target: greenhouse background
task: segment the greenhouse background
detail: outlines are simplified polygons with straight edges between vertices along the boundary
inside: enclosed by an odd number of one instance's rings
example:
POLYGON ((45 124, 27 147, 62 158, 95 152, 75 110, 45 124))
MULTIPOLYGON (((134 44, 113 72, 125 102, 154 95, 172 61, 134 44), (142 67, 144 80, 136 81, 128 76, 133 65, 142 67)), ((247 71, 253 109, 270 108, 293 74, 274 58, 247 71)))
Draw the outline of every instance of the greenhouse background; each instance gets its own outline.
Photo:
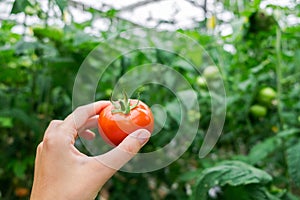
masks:
MULTIPOLYGON (((156 132, 141 152, 153 152, 172 142, 182 124, 197 123, 198 127, 195 136, 184 153, 170 164, 160 169, 142 173, 117 172, 103 187, 97 199, 143 199, 147 200, 170 199, 246 199, 295 200, 300 198, 300 95, 300 0, 279 1, 275 0, 198 0, 109 1, 41 0, 1 0, 0 5, 0 152, 0 199, 29 199, 33 179, 35 152, 50 121, 54 119, 64 119, 74 108, 74 86, 78 73, 93 50, 98 49, 108 54, 99 54, 99 59, 91 59, 98 70, 102 70, 104 62, 120 49, 129 51, 114 59, 96 87, 94 100, 109 99, 120 78, 140 66, 165 66, 177 72, 185 79, 196 94, 198 110, 188 110, 187 116, 188 121, 184 121, 178 109, 178 99, 168 88, 153 84, 142 85, 138 88, 141 100, 153 108, 156 132), (219 93, 213 93, 212 89, 220 87, 224 85, 226 110, 221 136, 217 140, 211 151, 204 157, 199 157, 199 152, 209 129, 213 114, 214 97, 218 102, 219 93), (151 48, 129 50, 141 44, 152 44, 151 48), (194 46, 196 42, 203 51, 197 52, 194 46), (166 42, 168 50, 158 47, 166 42), (188 43, 182 41, 180 37, 187 38, 188 43), (167 37, 156 37, 162 35, 167 37)), ((177 85, 173 76, 166 73, 162 81, 183 92, 191 91, 177 85)), ((79 150, 88 155, 94 155, 83 140, 77 139, 76 146, 79 150)), ((146 75, 130 81, 135 84, 147 76, 146 75)), ((95 74, 87 71, 87 81, 95 74)), ((138 96, 136 91, 132 97, 138 96)))

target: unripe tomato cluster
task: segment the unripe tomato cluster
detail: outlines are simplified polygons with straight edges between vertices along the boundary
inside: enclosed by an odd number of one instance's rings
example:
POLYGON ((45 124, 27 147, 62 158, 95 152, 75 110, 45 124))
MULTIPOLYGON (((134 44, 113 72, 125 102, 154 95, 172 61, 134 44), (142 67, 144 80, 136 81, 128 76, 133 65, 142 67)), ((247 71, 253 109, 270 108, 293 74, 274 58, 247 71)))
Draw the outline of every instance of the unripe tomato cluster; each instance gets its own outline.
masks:
POLYGON ((260 117, 264 117, 267 115, 268 109, 269 108, 274 105, 276 105, 276 98, 277 94, 275 90, 273 88, 269 87, 263 87, 259 92, 256 99, 257 101, 257 103, 251 106, 249 110, 252 116, 260 118, 260 117))
POLYGON ((218 68, 216 66, 210 65, 212 66, 207 66, 204 70, 202 76, 198 76, 196 80, 197 85, 203 88, 207 86, 207 81, 213 81, 217 79, 220 73, 219 72, 218 68))

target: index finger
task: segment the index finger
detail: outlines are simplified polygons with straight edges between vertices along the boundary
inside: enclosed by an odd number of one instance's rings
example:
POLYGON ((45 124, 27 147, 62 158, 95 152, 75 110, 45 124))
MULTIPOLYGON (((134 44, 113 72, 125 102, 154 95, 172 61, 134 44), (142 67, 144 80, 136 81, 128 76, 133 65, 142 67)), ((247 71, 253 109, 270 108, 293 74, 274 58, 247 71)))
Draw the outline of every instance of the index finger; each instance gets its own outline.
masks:
POLYGON ((74 129, 78 131, 78 130, 82 128, 88 120, 89 119, 94 116, 100 113, 104 108, 110 104, 110 102, 108 101, 100 101, 78 107, 71 114, 66 117, 62 124, 66 126, 74 129))

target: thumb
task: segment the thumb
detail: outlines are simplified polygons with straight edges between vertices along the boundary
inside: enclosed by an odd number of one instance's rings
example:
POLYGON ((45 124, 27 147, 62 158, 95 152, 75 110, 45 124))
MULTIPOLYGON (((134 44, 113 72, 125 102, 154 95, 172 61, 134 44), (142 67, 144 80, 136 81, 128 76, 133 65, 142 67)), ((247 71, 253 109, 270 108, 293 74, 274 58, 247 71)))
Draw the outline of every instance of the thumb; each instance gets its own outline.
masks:
POLYGON ((151 135, 149 131, 145 129, 140 129, 128 135, 117 147, 106 153, 96 157, 99 162, 100 162, 107 167, 108 167, 108 172, 112 175, 130 160, 143 146, 149 139, 151 135))
POLYGON ((132 158, 144 145, 149 139, 151 135, 149 131, 145 129, 139 129, 130 134, 120 143, 116 149, 118 150, 118 149, 123 151, 131 155, 132 158))

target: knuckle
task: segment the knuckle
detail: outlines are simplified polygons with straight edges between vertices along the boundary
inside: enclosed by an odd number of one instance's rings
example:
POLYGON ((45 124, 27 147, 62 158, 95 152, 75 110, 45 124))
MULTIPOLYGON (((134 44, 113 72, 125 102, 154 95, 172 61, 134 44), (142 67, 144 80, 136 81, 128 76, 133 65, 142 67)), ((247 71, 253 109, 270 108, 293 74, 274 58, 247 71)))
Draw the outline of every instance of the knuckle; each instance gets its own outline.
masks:
POLYGON ((65 142, 65 137, 61 137, 64 135, 59 133, 63 133, 67 130, 66 129, 64 126, 63 121, 59 120, 52 120, 49 125, 44 135, 43 140, 38 146, 38 151, 43 148, 48 150, 51 149, 55 149, 59 146, 65 142))
POLYGON ((80 113, 84 111, 84 109, 85 111, 84 106, 78 106, 74 111, 74 113, 80 113))
POLYGON ((55 139, 56 138, 50 135, 45 135, 44 140, 43 138, 43 143, 42 147, 44 147, 48 149, 49 148, 50 148, 54 147, 56 143, 55 139))
POLYGON ((37 152, 38 154, 42 151, 43 147, 43 142, 41 142, 37 147, 37 152))
POLYGON ((54 128, 55 128, 61 124, 63 122, 60 120, 52 120, 52 122, 51 120, 47 129, 48 130, 54 128))
POLYGON ((49 127, 51 124, 51 126, 55 126, 59 125, 62 121, 60 120, 51 120, 49 127))
POLYGON ((74 111, 75 114, 84 115, 88 115, 87 105, 85 105, 77 107, 74 111))
POLYGON ((40 151, 42 150, 43 146, 43 142, 39 143, 39 145, 37 146, 37 150, 40 151))

